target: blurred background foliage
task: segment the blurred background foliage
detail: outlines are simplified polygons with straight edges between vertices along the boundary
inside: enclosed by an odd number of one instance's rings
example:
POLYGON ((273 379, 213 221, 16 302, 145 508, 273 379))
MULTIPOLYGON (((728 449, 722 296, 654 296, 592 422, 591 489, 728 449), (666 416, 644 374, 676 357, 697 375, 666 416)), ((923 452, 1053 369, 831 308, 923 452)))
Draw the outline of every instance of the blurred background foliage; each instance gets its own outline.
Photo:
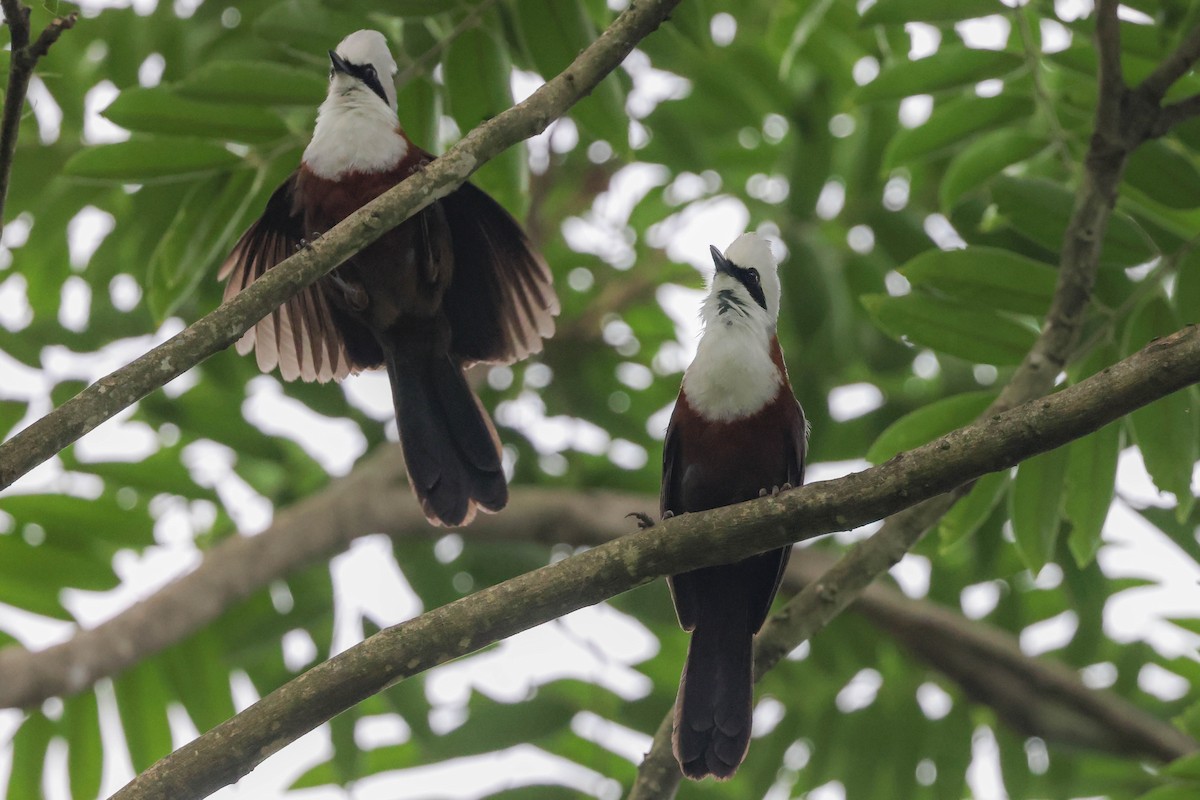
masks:
MULTIPOLYGON (((1036 0, 1012 9, 998 1, 687 0, 624 66, 542 137, 487 164, 475 179, 524 221, 554 271, 563 307, 558 333, 537 359, 478 375, 483 402, 495 412, 517 484, 656 492, 665 419, 692 349, 707 250, 749 227, 774 237, 783 260, 784 305, 779 332, 795 388, 813 424, 812 462, 876 462, 967 422, 985 407, 1035 338, 1054 286, 1057 255, 1088 141, 1097 90, 1089 4, 1036 0)), ((365 6, 345 0, 247 0, 237 3, 137 1, 132 8, 90 6, 40 65, 17 152, 0 263, 0 356, 11 379, 0 388, 0 436, 43 413, 107 370, 218 305, 217 265, 281 180, 296 166, 324 92, 327 50, 349 31, 372 26, 389 36, 400 64, 400 118, 414 141, 437 152, 562 68, 614 18, 620 0, 391 0, 365 6)), ((389 407, 334 386, 283 385, 288 409, 350 443, 351 456, 332 467, 303 436, 251 420, 252 397, 280 390, 247 359, 223 352, 122 417, 118 452, 79 446, 0 501, 0 602, 32 619, 77 620, 80 594, 117 590, 122 560, 183 540, 202 550, 248 527, 246 508, 282 508, 321 489, 360 454, 394 436, 389 407)), ((1057 623, 1050 654, 1152 713, 1200 735, 1194 650, 1200 619, 1176 619, 1177 637, 1114 636, 1104 614, 1114 596, 1155 583, 1110 575, 1102 568, 1110 503, 1132 510, 1191 569, 1200 559, 1192 478, 1197 452, 1197 394, 1190 389, 1068 447, 982 481, 916 551, 929 580, 905 588, 932 601, 979 617, 1015 634, 1057 623), (1115 484, 1119 460, 1142 464, 1160 495, 1146 508, 1115 484)), ((1158 783, 1141 763, 1025 739, 855 615, 846 615, 762 682, 764 733, 734 782, 683 786, 680 797, 792 797, 947 798, 966 796, 969 766, 991 760, 1009 797, 1135 797, 1158 783)), ((284 656, 284 637, 302 632, 319 658, 331 652, 339 603, 327 565, 284 578, 189 639, 88 692, 10 719, 8 798, 37 798, 48 785, 90 799, 114 781, 113 750, 141 770, 180 743, 180 716, 202 731, 232 714, 231 672, 265 694, 304 666, 284 656), (100 738, 101 718, 116 709, 124 736, 100 738)), ((294 788, 348 785, 367 777, 528 743, 587 770, 584 790, 551 772, 523 775, 511 797, 617 796, 633 778, 636 754, 590 732, 598 719, 646 736, 671 705, 686 644, 660 585, 612 601, 658 643, 634 668, 648 679, 631 697, 598 680, 549 679, 516 702, 477 691, 449 713, 421 677, 388 690, 331 723, 332 754, 299 775, 294 788), (399 715, 406 733, 387 745, 363 746, 362 724, 399 715)), ((1192 246, 1200 221, 1200 122, 1143 146, 1131 160, 1105 244, 1096 298, 1067 380, 1075 382, 1198 316, 1200 261, 1192 246)), ((398 567, 425 609, 545 563, 556 551, 450 538, 395 543, 398 567)), ((1145 75, 1200 19, 1200 2, 1129 0, 1122 8, 1123 65, 1131 82, 1145 75)), ((1154 796, 1196 797, 1184 768, 1154 796)), ((35 7, 34 30, 68 5, 35 7)), ((1188 74, 1171 98, 1200 91, 1200 76, 1188 74)), ((19 629, 10 613, 0 625, 0 643, 19 629)))

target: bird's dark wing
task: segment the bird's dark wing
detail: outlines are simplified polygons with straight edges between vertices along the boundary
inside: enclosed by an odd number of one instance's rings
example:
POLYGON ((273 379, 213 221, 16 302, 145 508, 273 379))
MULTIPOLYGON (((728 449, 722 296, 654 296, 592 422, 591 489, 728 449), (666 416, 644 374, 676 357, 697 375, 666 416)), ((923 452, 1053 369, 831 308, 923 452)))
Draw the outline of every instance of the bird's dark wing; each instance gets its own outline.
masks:
MULTIPOLYGON (((278 366, 284 380, 326 381, 342 378, 354 371, 333 320, 328 302, 319 282, 299 293, 247 331, 236 345, 238 352, 244 355, 254 349, 258 367, 266 373, 278 366)), ((303 215, 297 208, 293 195, 297 173, 293 173, 271 196, 262 215, 243 235, 219 270, 218 277, 227 280, 223 298, 228 301, 271 268, 294 253, 304 238, 303 215)))
POLYGON ((682 449, 680 443, 680 434, 676 419, 678 404, 672 415, 665 436, 663 448, 663 469, 660 493, 660 515, 669 512, 683 511, 680 501, 680 485, 682 477, 682 449))
MULTIPOLYGON (((663 457, 663 471, 660 495, 660 514, 683 512, 682 489, 685 468, 682 462, 681 434, 677 420, 679 406, 677 401, 676 411, 672 414, 664 442, 663 457)), ((695 628, 699 606, 695 593, 698 588, 696 580, 689 580, 689 574, 668 577, 668 583, 681 628, 690 632, 695 628)))
POLYGON ((789 453, 788 482, 794 489, 804 484, 805 467, 807 457, 808 437, 809 433, 808 424, 803 409, 798 401, 795 401, 796 421, 790 426, 789 435, 791 447, 789 453))
POLYGON ((451 325, 453 353, 465 362, 510 363, 542 350, 542 340, 554 333, 554 317, 560 308, 545 261, 535 253, 520 226, 495 200, 470 183, 466 183, 441 201, 450 228, 454 250, 454 273, 444 299, 444 309, 451 325))
MULTIPOLYGON (((751 630, 758 632, 770 611, 770 607, 782 581, 792 550, 790 546, 756 555, 743 562, 748 573, 746 583, 753 591, 750 606, 751 620, 751 630)), ((802 408, 793 398, 795 412, 784 440, 786 449, 787 482, 793 489, 803 485, 807 450, 808 428, 802 408)))

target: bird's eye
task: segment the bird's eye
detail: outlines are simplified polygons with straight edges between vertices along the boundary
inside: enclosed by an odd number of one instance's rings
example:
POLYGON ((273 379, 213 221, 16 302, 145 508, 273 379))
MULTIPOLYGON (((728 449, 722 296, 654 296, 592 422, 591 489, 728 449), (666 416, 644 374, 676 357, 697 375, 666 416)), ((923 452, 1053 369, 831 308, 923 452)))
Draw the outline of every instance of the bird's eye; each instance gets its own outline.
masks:
POLYGON ((749 278, 752 283, 756 285, 760 284, 760 275, 756 269, 751 268, 748 271, 749 278))
POLYGON ((365 66, 364 71, 367 76, 371 78, 375 78, 377 74, 375 68, 369 64, 365 66))

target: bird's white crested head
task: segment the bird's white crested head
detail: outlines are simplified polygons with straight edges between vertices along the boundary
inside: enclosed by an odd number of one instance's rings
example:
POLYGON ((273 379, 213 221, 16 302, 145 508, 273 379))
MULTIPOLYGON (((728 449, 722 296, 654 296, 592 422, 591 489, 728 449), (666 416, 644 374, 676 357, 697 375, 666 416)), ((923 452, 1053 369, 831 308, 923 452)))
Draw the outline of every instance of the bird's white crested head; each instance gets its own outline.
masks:
POLYGON ((377 31, 364 29, 352 33, 345 37, 331 53, 330 94, 362 91, 379 98, 394 112, 396 108, 396 92, 394 82, 397 66, 383 34, 377 31))
POLYGON ((772 340, 775 335, 781 295, 777 263, 766 240, 752 232, 739 237, 722 253, 714 247, 710 248, 716 268, 702 311, 704 331, 694 359, 683 378, 683 389, 691 406, 706 419, 724 421, 741 418, 757 412, 777 395, 785 378, 772 357, 772 340))
POLYGON ((773 335, 778 318, 781 293, 777 262, 766 239, 751 231, 741 235, 728 246, 723 254, 714 247, 710 248, 716 268, 702 312, 706 328, 721 326, 748 326, 773 335))
POLYGON ((349 171, 376 172, 393 168, 408 153, 408 143, 398 127, 394 78, 397 67, 384 36, 375 30, 359 30, 345 37, 329 55, 331 64, 328 95, 320 107, 313 137, 304 154, 305 165, 321 177, 335 179, 349 171))

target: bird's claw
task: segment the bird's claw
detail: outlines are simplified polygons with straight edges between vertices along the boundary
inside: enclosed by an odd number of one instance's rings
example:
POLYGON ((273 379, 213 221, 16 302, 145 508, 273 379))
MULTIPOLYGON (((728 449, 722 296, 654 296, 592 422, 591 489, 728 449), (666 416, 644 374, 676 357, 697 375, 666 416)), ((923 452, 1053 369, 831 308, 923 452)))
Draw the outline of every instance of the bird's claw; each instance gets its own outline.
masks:
POLYGON ((320 232, 313 232, 310 238, 301 237, 295 246, 295 251, 312 250, 314 243, 324 235, 320 232))
POLYGON ((795 488, 789 483, 785 482, 784 484, 774 486, 769 490, 765 488, 760 489, 758 496, 761 498, 769 495, 773 497, 777 496, 781 493, 795 488))
POLYGON ((637 524, 640 530, 646 530, 655 526, 655 523, 650 516, 642 512, 632 512, 626 515, 627 518, 634 518, 637 520, 637 524))
MULTIPOLYGON (((636 518, 639 530, 646 530, 655 526, 656 524, 650 516, 641 512, 632 512, 626 515, 627 518, 636 518)), ((673 517, 674 513, 668 510, 661 515, 661 519, 664 521, 673 517)))

